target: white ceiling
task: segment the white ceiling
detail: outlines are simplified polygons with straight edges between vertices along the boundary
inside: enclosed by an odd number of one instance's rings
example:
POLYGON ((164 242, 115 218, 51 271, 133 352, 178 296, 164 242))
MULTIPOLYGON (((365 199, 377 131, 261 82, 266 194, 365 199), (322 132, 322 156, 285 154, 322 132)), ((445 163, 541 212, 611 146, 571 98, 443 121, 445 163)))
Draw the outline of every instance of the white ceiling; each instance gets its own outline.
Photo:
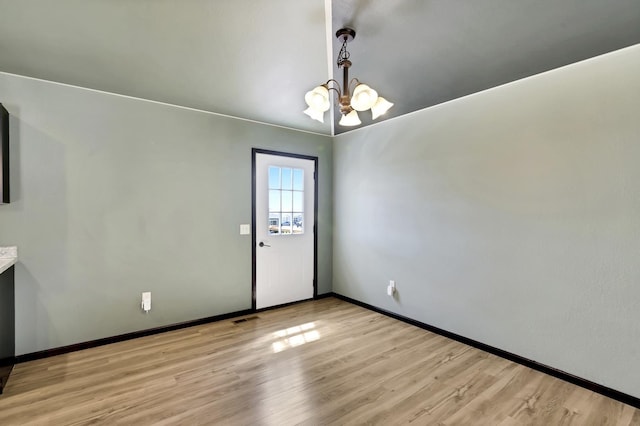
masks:
MULTIPOLYGON (((304 116, 304 93, 331 77, 330 70, 339 75, 334 61, 339 47, 334 31, 349 25, 358 33, 349 47, 352 62, 351 75, 369 84, 395 104, 387 117, 397 116, 640 42, 640 0, 245 0, 0 0, 0 71, 7 72, 204 110, 324 134, 333 134, 327 113, 324 125, 304 116)), ((363 125, 371 124, 367 113, 362 113, 363 125)), ((335 134, 346 130, 335 125, 335 134)))

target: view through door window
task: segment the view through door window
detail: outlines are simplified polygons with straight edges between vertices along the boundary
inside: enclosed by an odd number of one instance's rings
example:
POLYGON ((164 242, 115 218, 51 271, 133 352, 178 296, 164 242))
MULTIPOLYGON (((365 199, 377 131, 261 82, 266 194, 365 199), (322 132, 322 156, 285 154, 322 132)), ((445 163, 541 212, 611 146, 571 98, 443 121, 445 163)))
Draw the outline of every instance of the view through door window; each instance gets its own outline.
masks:
POLYGON ((268 171, 269 205, 269 220, 268 227, 270 235, 283 235, 302 234, 304 231, 304 170, 295 168, 273 166, 269 166, 268 171))

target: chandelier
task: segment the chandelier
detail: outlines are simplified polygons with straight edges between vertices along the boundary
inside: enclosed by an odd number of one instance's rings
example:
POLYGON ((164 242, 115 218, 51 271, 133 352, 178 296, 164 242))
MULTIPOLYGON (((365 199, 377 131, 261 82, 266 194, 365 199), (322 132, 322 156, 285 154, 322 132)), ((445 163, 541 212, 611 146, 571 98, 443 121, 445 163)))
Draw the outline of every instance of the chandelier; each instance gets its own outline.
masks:
POLYGON ((338 55, 337 64, 343 71, 343 81, 342 85, 332 78, 325 83, 316 87, 305 94, 305 102, 309 107, 303 112, 316 121, 324 122, 324 112, 330 109, 329 91, 332 90, 336 92, 340 110, 342 117, 338 123, 343 126, 355 126, 361 124, 357 112, 365 111, 370 109, 374 120, 391 108, 394 104, 379 96, 376 91, 367 85, 362 83, 356 78, 349 80, 349 69, 353 63, 349 60, 350 54, 347 50, 347 43, 355 38, 356 32, 350 28, 342 28, 336 32, 336 37, 342 41, 342 47, 338 55), (350 90, 353 85, 353 91, 350 90))

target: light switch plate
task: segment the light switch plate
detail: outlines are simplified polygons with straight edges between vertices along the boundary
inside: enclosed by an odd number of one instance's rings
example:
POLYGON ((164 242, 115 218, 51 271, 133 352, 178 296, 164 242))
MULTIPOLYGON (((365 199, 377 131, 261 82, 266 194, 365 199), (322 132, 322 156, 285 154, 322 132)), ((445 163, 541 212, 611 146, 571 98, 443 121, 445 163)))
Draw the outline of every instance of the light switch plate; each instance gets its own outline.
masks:
POLYGON ((250 224, 241 224, 240 227, 240 234, 243 235, 249 235, 250 233, 250 224))

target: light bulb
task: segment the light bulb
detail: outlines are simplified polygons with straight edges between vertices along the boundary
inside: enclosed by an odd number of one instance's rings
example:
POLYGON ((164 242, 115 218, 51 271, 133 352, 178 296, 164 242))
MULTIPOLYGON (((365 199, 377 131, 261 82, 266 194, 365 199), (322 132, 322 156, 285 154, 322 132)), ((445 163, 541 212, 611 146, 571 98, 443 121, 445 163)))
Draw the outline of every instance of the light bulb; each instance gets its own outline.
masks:
POLYGON ((321 112, 327 111, 330 107, 329 95, 328 90, 325 86, 321 85, 316 87, 310 91, 305 94, 305 101, 308 106, 321 112))
POLYGON ((342 116, 341 120, 339 122, 340 125, 345 126, 355 126, 361 124, 361 122, 356 111, 352 110, 351 112, 347 114, 342 116))
POLYGON ((372 120, 374 120, 388 111, 394 104, 388 101, 382 97, 378 97, 378 99, 376 103, 371 107, 372 116, 372 120))
POLYGON ((376 91, 365 84, 358 84, 354 89, 350 104, 353 109, 357 111, 364 111, 371 108, 376 102, 378 98, 378 95, 376 91))
POLYGON ((324 118, 323 120, 324 112, 313 108, 314 107, 310 107, 303 111, 303 112, 313 119, 318 121, 322 123, 324 123, 324 118))

